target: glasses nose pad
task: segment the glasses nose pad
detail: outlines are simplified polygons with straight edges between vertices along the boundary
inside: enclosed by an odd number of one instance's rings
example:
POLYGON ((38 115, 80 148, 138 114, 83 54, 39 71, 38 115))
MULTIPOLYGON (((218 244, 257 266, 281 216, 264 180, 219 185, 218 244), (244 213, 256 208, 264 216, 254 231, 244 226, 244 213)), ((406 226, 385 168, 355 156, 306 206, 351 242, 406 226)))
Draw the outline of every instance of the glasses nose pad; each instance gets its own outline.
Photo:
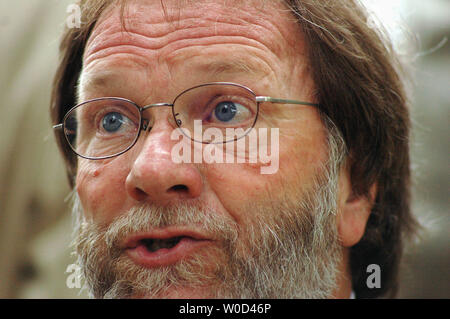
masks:
POLYGON ((151 128, 150 126, 149 128, 149 120, 144 118, 141 121, 141 130, 147 131, 147 127, 150 132, 151 128))

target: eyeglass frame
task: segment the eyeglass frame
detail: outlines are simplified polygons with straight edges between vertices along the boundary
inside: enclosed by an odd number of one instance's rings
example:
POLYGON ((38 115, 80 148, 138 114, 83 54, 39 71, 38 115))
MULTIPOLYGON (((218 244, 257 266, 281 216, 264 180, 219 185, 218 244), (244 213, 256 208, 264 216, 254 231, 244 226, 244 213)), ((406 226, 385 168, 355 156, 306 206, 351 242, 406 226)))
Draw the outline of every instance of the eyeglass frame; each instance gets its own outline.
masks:
MULTIPOLYGON (((244 137, 254 128, 259 114, 259 104, 264 102, 282 104, 290 104, 310 106, 315 107, 319 107, 320 104, 296 100, 275 98, 268 96, 259 96, 251 89, 243 85, 231 82, 208 82, 184 90, 175 97, 172 103, 154 103, 141 107, 136 103, 128 99, 120 97, 101 97, 92 99, 79 103, 68 110, 63 118, 61 123, 51 126, 56 130, 64 130, 64 124, 69 114, 75 109, 85 104, 105 100, 113 100, 125 102, 132 104, 138 109, 140 122, 138 132, 133 142, 126 148, 122 151, 111 155, 98 157, 91 157, 79 154, 68 140, 68 136, 64 134, 65 138, 71 149, 76 155, 89 160, 100 160, 107 159, 121 155, 131 149, 137 142, 140 136, 142 130, 147 131, 149 122, 150 121, 143 116, 143 112, 151 108, 164 106, 171 107, 173 117, 177 126, 182 132, 185 135, 174 112, 174 105, 178 98, 187 92, 198 88, 213 85, 229 85, 239 87, 249 91, 255 98, 257 105, 256 115, 252 125, 243 136, 236 138, 233 140, 219 142, 216 144, 222 144, 234 141, 244 137)), ((215 143, 202 142, 194 140, 192 137, 189 137, 192 141, 207 144, 213 144, 215 143)))

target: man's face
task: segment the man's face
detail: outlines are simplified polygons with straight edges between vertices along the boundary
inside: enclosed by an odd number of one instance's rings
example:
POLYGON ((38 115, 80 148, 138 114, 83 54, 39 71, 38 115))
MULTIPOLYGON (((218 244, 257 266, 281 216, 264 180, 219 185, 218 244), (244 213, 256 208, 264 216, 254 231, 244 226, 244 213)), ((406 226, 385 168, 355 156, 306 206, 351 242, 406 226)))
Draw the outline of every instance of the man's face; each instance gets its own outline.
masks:
MULTIPOLYGON (((304 282, 304 290, 318 289, 301 296, 322 296, 329 294, 334 275, 307 283, 312 268, 322 275, 327 264, 334 270, 339 259, 338 246, 333 239, 324 239, 320 245, 329 244, 331 254, 318 253, 314 235, 317 209, 321 200, 314 197, 329 178, 325 169, 328 158, 327 133, 314 107, 262 103, 257 124, 261 127, 279 128, 279 170, 273 175, 260 174, 263 163, 174 163, 170 152, 177 142, 169 138, 175 127, 169 107, 146 110, 144 116, 151 118, 152 130, 142 133, 136 145, 124 154, 110 159, 93 161, 79 158, 76 187, 84 217, 78 240, 78 249, 85 262, 98 269, 98 273, 87 275, 98 279, 94 290, 96 295, 176 297, 212 297, 223 296, 278 297, 275 287, 259 287, 256 282, 267 276, 255 272, 277 272, 267 286, 278 284, 281 291, 288 284, 298 287, 304 282)), ((290 14, 281 5, 271 1, 185 1, 182 7, 175 1, 164 1, 165 11, 159 1, 128 1, 125 13, 126 31, 121 28, 120 8, 110 9, 103 13, 86 46, 79 93, 81 101, 104 96, 115 96, 127 98, 142 106, 159 102, 171 102, 183 90, 208 82, 234 82, 250 87, 256 94, 313 102, 314 87, 305 54, 306 48, 300 31, 290 14)), ((322 226, 335 237, 333 218, 329 217, 322 226)), ((293 289, 286 292, 300 294, 293 289)))

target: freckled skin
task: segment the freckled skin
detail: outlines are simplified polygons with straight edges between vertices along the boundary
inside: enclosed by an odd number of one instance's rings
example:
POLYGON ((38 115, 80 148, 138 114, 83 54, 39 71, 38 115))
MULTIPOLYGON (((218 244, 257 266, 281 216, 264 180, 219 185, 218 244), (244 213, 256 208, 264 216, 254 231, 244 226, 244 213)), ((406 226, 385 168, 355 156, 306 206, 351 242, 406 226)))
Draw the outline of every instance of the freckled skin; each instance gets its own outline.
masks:
MULTIPOLYGON (((232 81, 248 86, 258 94, 312 102, 313 82, 306 70, 305 48, 300 32, 290 16, 275 2, 269 2, 262 8, 254 3, 242 2, 237 7, 223 6, 224 1, 194 1, 180 11, 174 8, 174 1, 165 1, 172 22, 166 21, 159 1, 129 1, 126 34, 121 31, 119 9, 108 10, 96 25, 85 49, 80 95, 82 100, 103 96, 119 96, 130 99, 141 105, 160 102, 171 102, 182 90, 202 83, 216 81, 232 81), (253 66, 258 72, 229 72, 209 74, 207 65, 225 60, 241 60, 253 66)), ((217 213, 230 216, 244 228, 258 218, 254 212, 242 209, 256 202, 275 201, 291 189, 301 190, 310 187, 313 174, 326 159, 325 130, 314 107, 271 105, 262 103, 260 112, 261 120, 256 127, 268 125, 280 128, 279 159, 279 171, 272 175, 260 175, 261 164, 174 164, 171 159, 171 149, 177 143, 169 138, 174 127, 169 108, 156 108, 148 111, 154 124, 150 133, 144 132, 135 146, 127 152, 113 159, 94 161, 79 159, 76 186, 87 215, 94 220, 109 222, 139 202, 145 201, 159 205, 168 205, 177 201, 202 201, 217 209, 217 213), (190 190, 186 193, 167 192, 171 186, 185 184, 190 190)))

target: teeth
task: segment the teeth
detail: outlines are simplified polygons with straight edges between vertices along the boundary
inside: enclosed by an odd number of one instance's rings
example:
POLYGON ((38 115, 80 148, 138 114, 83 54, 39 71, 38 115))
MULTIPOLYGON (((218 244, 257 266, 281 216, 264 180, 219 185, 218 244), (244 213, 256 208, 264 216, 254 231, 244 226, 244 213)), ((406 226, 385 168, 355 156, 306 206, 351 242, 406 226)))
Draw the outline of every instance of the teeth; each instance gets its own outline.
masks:
POLYGON ((160 249, 165 248, 169 249, 174 247, 181 239, 181 237, 173 237, 175 238, 163 239, 144 239, 141 241, 146 247, 149 251, 154 252, 160 249))

